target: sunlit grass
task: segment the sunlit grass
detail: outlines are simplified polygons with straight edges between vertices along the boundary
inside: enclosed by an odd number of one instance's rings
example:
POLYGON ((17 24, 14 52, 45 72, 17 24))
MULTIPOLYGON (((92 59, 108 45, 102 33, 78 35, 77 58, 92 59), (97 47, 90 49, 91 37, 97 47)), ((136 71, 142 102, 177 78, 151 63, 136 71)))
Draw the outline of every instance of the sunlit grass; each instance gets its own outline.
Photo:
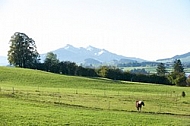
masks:
POLYGON ((55 74, 34 70, 20 69, 0 67, 0 101, 1 99, 0 108, 0 115, 1 121, 0 125, 74 125, 127 125, 125 124, 134 125, 190 125, 190 107, 189 109, 190 101, 190 95, 189 97, 190 88, 186 87, 181 87, 151 84, 128 82, 115 81, 104 79, 69 76, 55 74), (135 106, 135 100, 145 100, 145 105, 142 109, 142 112, 137 112, 135 106), (186 97, 181 97, 182 90, 186 92, 186 97))

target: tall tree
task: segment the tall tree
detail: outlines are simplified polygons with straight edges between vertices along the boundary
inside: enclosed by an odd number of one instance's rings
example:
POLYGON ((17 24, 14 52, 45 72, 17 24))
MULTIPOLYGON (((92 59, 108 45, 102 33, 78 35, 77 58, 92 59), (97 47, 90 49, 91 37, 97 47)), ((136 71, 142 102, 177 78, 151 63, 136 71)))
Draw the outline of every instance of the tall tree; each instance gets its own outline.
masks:
POLYGON ((177 61, 177 58, 174 62, 174 65, 173 66, 174 72, 179 73, 183 73, 184 71, 183 65, 182 64, 180 60, 178 59, 177 61))
POLYGON ((168 77, 169 81, 173 84, 177 85, 178 86, 186 86, 187 83, 186 82, 187 77, 185 75, 184 69, 182 64, 180 60, 178 59, 179 60, 175 60, 174 63, 173 67, 173 71, 168 77))
POLYGON ((108 73, 109 67, 107 66, 101 66, 98 70, 98 75, 102 77, 106 77, 107 75, 107 71, 108 73))
POLYGON ((59 61, 60 60, 56 57, 58 56, 52 52, 49 52, 49 54, 48 52, 44 61, 45 67, 46 65, 46 70, 52 72, 56 72, 57 74, 58 70, 57 72, 58 67, 57 69, 59 61))
POLYGON ((166 68, 164 64, 165 63, 159 63, 157 66, 156 72, 157 70, 157 75, 162 76, 164 76, 166 72, 166 68))
POLYGON ((34 40, 33 39, 28 37, 25 33, 15 32, 13 36, 12 35, 11 39, 9 43, 10 45, 10 50, 8 52, 8 60, 10 64, 16 66, 24 68, 33 68, 38 61, 39 63, 39 53, 37 52, 37 48, 34 40))

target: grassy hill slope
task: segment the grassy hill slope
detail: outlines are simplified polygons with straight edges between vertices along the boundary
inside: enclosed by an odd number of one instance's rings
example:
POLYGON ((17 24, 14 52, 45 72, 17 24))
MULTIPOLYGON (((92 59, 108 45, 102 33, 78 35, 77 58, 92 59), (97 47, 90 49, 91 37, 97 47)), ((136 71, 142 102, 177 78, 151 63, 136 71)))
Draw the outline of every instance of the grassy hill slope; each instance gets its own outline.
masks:
POLYGON ((1 103, 0 112, 0 116, 1 120, 0 125, 127 125, 125 124, 134 125, 190 125, 190 107, 189 109, 190 101, 190 88, 172 86, 127 82, 115 81, 99 78, 88 78, 72 76, 60 75, 36 70, 32 70, 17 68, 0 67, 0 99, 1 103), (145 100, 145 105, 141 112, 137 112, 135 106, 135 100, 145 100), (181 97, 181 91, 185 91, 187 95, 185 98, 181 97))
POLYGON ((143 92, 143 91, 147 93, 167 92, 168 90, 175 91, 179 91, 179 92, 184 88, 182 87, 178 87, 153 84, 138 83, 128 82, 116 81, 100 78, 87 78, 83 77, 71 76, 55 74, 47 72, 35 70, 26 69, 18 68, 0 67, 0 84, 2 85, 14 87, 21 86, 39 87, 54 88, 63 88, 84 89, 89 89, 110 90, 115 91, 136 92, 143 92))

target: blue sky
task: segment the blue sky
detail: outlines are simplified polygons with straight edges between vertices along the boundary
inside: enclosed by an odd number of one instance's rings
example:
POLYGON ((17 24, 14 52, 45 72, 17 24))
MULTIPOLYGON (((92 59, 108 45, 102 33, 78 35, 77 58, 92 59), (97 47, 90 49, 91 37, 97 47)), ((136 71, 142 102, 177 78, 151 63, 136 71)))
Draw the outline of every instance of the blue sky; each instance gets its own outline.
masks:
POLYGON ((35 40, 39 53, 43 53, 63 47, 67 44, 70 44, 76 47, 86 47, 90 45, 98 48, 105 49, 118 54, 130 57, 142 58, 148 60, 154 60, 171 57, 175 55, 190 52, 189 44, 190 42, 190 0, 0 0, 0 56, 6 56, 9 48, 9 41, 14 32, 22 32, 27 34, 27 35, 35 40))

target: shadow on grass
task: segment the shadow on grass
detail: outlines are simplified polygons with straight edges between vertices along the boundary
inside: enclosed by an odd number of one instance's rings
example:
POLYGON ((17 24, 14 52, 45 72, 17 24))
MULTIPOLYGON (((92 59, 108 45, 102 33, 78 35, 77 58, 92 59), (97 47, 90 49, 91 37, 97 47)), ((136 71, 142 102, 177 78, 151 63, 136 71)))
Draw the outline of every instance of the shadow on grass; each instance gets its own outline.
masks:
MULTIPOLYGON (((94 110, 102 110, 115 111, 134 113, 145 114, 164 115, 169 115, 174 116, 185 117, 190 118, 190 114, 181 114, 177 113, 161 112, 152 112, 140 111, 140 112, 132 110, 131 111, 129 110, 112 109, 106 109, 94 107, 90 107, 81 105, 71 104, 60 102, 54 102, 46 101, 42 101, 31 99, 25 99, 25 101, 28 101, 40 103, 46 103, 50 104, 54 103, 53 104, 58 106, 61 107, 72 107, 85 109, 94 110)), ((11 98, 18 99, 20 98, 16 95, 12 93, 10 94, 0 94, 0 98, 11 98)), ((22 100, 24 100, 23 98, 22 100)))
POLYGON ((117 111, 123 111, 128 112, 139 113, 146 114, 150 114, 154 115, 152 114, 159 115, 168 115, 179 116, 188 117, 189 119, 190 115, 190 114, 180 114, 176 113, 162 112, 150 112, 140 111, 140 112, 132 110, 133 111, 123 110, 114 110, 117 111))
POLYGON ((188 117, 189 119, 190 115, 190 114, 181 114, 175 113, 161 112, 148 112, 140 111, 140 112, 132 110, 133 111, 126 110, 112 109, 106 109, 93 107, 89 107, 81 105, 76 105, 64 103, 54 102, 54 104, 66 106, 69 107, 67 106, 72 107, 74 107, 87 109, 96 110, 105 110, 116 111, 120 112, 119 111, 124 112, 139 113, 146 114, 150 114, 154 115, 152 114, 159 115, 170 115, 175 116, 188 117))

